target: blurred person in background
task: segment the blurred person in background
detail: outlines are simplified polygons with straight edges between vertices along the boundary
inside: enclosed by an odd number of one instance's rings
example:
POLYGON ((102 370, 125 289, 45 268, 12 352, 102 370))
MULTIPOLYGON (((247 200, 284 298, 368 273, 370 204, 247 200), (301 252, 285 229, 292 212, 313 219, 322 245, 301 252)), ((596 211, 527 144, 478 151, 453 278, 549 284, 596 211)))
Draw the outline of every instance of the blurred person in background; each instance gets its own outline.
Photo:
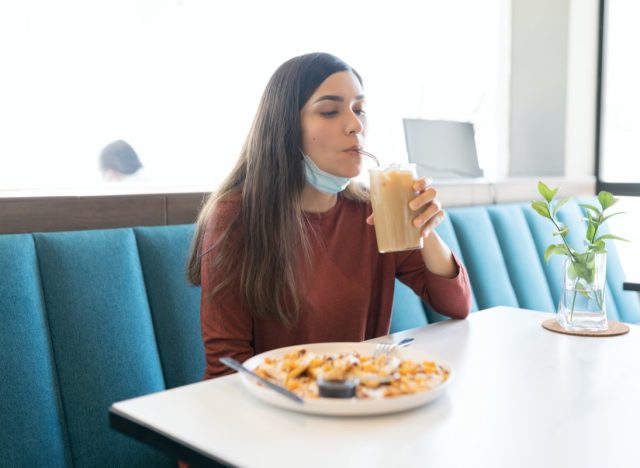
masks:
POLYGON ((105 181, 138 181, 143 171, 143 166, 136 152, 130 144, 123 140, 116 140, 104 147, 100 154, 99 161, 99 168, 105 181))

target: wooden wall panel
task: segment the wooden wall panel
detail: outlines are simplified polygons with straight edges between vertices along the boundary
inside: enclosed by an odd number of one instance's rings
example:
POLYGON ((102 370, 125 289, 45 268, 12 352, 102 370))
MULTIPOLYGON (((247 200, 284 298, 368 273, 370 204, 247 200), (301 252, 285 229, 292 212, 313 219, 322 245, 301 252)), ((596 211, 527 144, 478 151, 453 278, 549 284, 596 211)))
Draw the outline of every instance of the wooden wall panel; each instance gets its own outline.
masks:
POLYGON ((183 224, 192 223, 196 221, 200 209, 207 198, 209 194, 201 193, 178 193, 167 195, 167 206, 166 210, 167 214, 167 220, 166 224, 183 224))
POLYGON ((208 195, 204 193, 177 193, 175 194, 141 194, 108 196, 48 197, 0 198, 0 233, 17 233, 92 229, 189 223, 195 220, 203 199, 208 195))

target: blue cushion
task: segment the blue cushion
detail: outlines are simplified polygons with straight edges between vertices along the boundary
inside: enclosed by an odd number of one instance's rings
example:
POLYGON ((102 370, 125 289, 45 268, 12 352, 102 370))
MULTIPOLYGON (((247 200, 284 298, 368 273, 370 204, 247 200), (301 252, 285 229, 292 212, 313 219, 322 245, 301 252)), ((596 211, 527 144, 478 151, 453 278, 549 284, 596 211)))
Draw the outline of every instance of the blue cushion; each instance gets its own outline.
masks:
MULTIPOLYGON (((449 215, 437 229, 442 238, 468 269, 472 288, 472 311, 499 305, 517 306, 529 309, 556 312, 562 288, 565 257, 553 255, 548 262, 544 262, 544 252, 549 244, 560 242, 560 238, 552 234, 554 229, 549 221, 541 217, 531 209, 529 203, 495 205, 453 208, 448 210, 449 215)), ((607 241, 607 284, 606 299, 608 318, 630 322, 640 322, 640 299, 637 293, 622 290, 624 272, 613 241, 607 241)), ((397 288, 398 299, 394 297, 394 314, 392 318, 392 330, 397 331, 418 324, 423 318, 416 311, 416 298, 409 296, 410 292, 397 288)), ((583 240, 586 227, 582 211, 577 201, 572 200, 561 209, 558 215, 559 220, 570 228, 568 242, 575 248, 582 250, 584 246, 583 240)), ((423 304, 428 322, 432 323, 446 318, 430 308, 427 304, 423 304)), ((607 227, 603 224, 602 233, 607 233, 607 227)), ((585 201, 592 204, 598 203, 591 199, 585 201)))
POLYGON ((528 226, 531 232, 542 267, 544 273, 547 280, 553 304, 557 306, 549 310, 549 312, 555 312, 559 303, 562 289, 564 275, 563 271, 563 257, 556 255, 552 255, 547 263, 544 260, 544 253, 549 244, 558 243, 558 238, 552 235, 553 227, 548 220, 543 218, 534 211, 528 205, 524 205, 523 210, 528 226))
MULTIPOLYGON (((607 287, 610 291, 612 300, 614 301, 617 313, 617 319, 627 322, 634 323, 640 322, 640 295, 636 292, 623 290, 623 284, 626 280, 623 267, 615 246, 618 241, 609 240, 605 240, 607 247, 607 287)), ((578 200, 581 203, 587 203, 598 206, 597 198, 593 198, 578 200)), ((604 234, 610 233, 609 229, 606 223, 601 226, 598 236, 604 234)), ((606 305, 609 318, 613 318, 609 311, 609 304, 607 301, 606 305)), ((611 209, 611 213, 618 211, 615 206, 611 209)), ((624 233, 614 233, 625 237, 624 233)))
POLYGON ((392 308, 392 315, 390 331, 392 333, 412 328, 423 326, 428 323, 424 310, 422 300, 407 286, 399 280, 395 280, 394 294, 392 308))
MULTIPOLYGON (((446 216, 436 230, 438 234, 463 264, 466 265, 466 262, 458 241, 450 216, 446 216)), ((471 310, 475 311, 479 310, 473 289, 471 292, 471 310)), ((439 314, 432 317, 432 315, 428 313, 429 321, 433 322, 441 320, 444 317, 439 314)))
POLYGON ((113 230, 36 234, 35 239, 42 277, 42 284, 49 317, 50 330, 57 367, 74 465, 79 466, 174 466, 169 459, 155 451, 109 428, 108 409, 113 402, 165 389, 134 233, 130 228, 113 230))
POLYGON ((533 238, 526 221, 522 205, 507 204, 491 206, 488 209, 506 264, 510 280, 516 295, 520 307, 534 310, 551 311, 555 309, 554 304, 533 238))
POLYGON ((478 305, 482 309, 501 305, 518 307, 516 295, 511 284, 506 266, 499 243, 486 207, 466 207, 448 211, 463 254, 478 305))
POLYGON ((0 466, 71 466, 71 458, 64 425, 64 417, 57 382, 41 288, 37 260, 32 235, 1 235, 0 238, 0 319, 0 370, 0 414, 2 418, 2 429, 0 433, 0 466))
MULTIPOLYGON (((392 311, 391 330, 392 333, 448 319, 449 318, 439 313, 425 303, 409 288, 398 280, 395 285, 392 311)), ((439 235, 464 265, 464 258, 461 251, 449 217, 445 217, 442 223, 436 228, 439 235)), ((478 310, 477 304, 472 290, 472 306, 471 310, 478 310)))
POLYGON ((190 244, 195 225, 170 226, 135 228, 135 233, 148 297, 165 381, 168 388, 189 384, 201 379, 204 372, 204 346, 201 338, 199 309, 200 303, 200 288, 190 285, 187 280, 186 263, 190 244))

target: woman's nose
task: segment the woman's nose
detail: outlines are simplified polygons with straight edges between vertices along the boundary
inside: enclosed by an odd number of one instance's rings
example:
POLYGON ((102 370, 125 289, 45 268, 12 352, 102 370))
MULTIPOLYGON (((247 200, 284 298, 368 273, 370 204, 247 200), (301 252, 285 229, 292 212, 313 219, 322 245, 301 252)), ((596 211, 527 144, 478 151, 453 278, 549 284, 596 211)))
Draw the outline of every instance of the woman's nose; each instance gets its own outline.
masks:
POLYGON ((361 118, 353 112, 348 112, 348 119, 345 130, 348 135, 353 134, 360 134, 364 132, 365 125, 361 118))

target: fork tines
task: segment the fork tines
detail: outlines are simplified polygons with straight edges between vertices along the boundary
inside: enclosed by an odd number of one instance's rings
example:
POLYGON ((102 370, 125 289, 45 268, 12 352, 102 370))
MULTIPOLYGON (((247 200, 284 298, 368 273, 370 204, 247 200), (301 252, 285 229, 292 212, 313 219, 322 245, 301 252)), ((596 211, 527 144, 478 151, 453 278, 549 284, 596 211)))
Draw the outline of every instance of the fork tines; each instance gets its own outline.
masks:
POLYGON ((382 355, 387 355, 391 350, 393 346, 393 343, 378 343, 375 350, 373 354, 373 357, 378 357, 382 355))

